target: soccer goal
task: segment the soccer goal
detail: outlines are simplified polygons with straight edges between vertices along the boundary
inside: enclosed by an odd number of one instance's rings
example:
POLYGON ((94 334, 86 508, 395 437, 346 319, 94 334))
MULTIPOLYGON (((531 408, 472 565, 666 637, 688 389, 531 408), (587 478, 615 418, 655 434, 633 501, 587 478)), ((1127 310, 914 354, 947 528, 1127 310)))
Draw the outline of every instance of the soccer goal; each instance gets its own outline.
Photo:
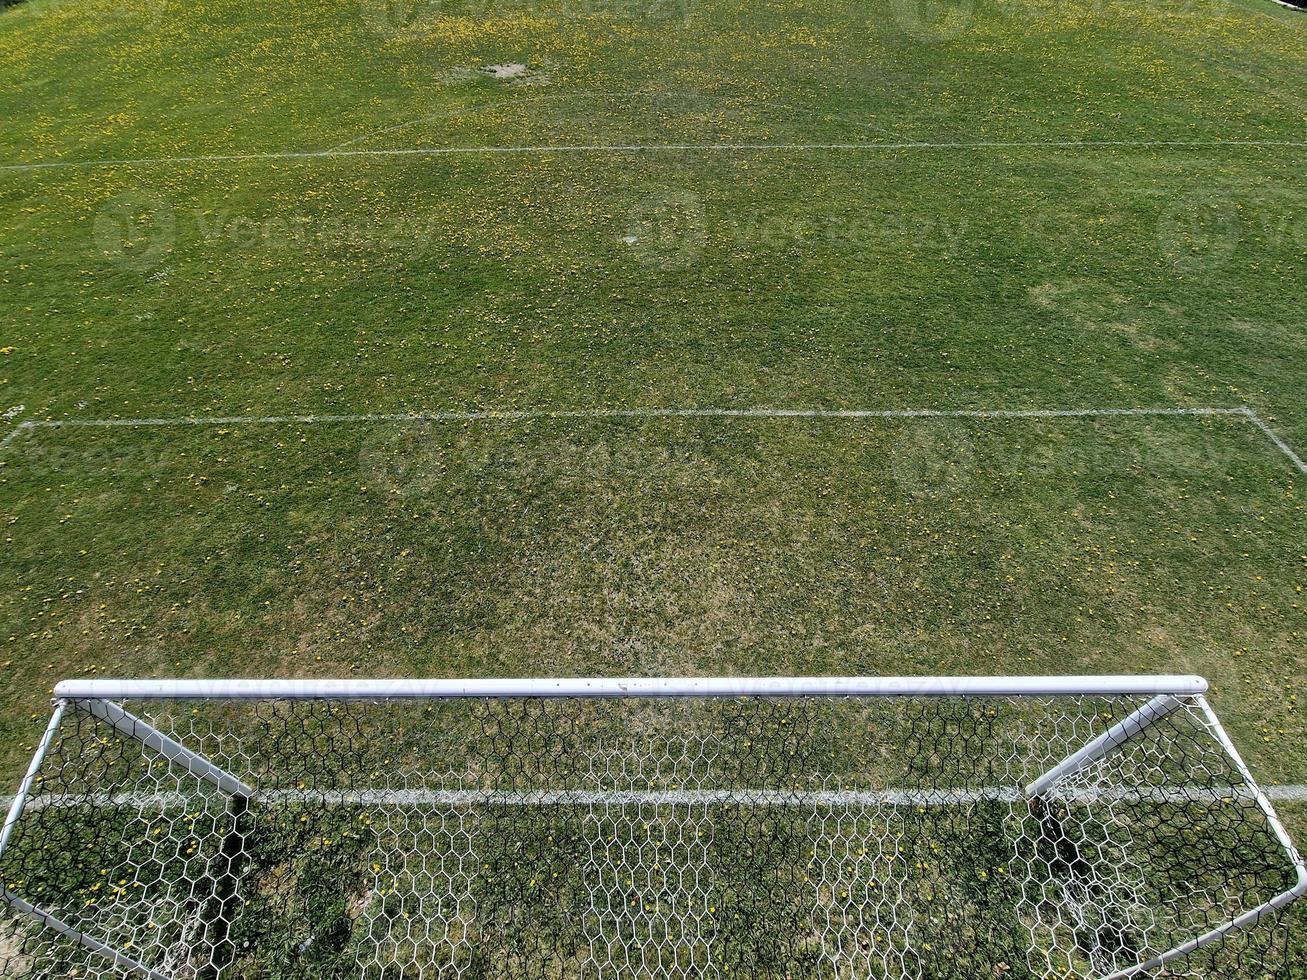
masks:
POLYGON ((67 681, 56 688, 53 714, 9 809, 0 843, 0 975, 6 980, 141 977, 163 980, 526 978, 786 978, 968 980, 1156 977, 1291 977, 1293 900, 1307 893, 1307 867, 1192 677, 736 678, 413 681, 67 681))

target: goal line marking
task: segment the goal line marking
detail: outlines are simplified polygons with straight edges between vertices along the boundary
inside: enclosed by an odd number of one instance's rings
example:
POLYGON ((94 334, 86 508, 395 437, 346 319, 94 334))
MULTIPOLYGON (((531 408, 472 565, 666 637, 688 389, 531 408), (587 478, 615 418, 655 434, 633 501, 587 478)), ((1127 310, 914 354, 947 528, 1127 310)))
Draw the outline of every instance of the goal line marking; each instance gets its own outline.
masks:
POLYGON ((23 434, 41 429, 82 428, 150 428, 231 425, 414 423, 433 422, 513 421, 564 419, 721 418, 767 419, 772 418, 827 419, 1040 419, 1118 417, 1243 417, 1259 430, 1297 470, 1307 475, 1307 464, 1251 407, 1188 407, 960 410, 910 409, 886 410, 859 409, 713 408, 548 409, 518 410, 442 410, 406 413, 314 414, 198 416, 171 417, 26 420, 19 423, 0 440, 1 451, 23 434))
MULTIPOLYGON (((1030 798, 1020 787, 989 786, 967 789, 835 790, 821 791, 745 789, 686 790, 544 789, 532 791, 428 789, 320 790, 272 789, 256 791, 251 801, 260 805, 315 804, 326 806, 433 806, 456 807, 493 806, 713 806, 732 805, 831 808, 868 806, 945 807, 991 802, 1014 804, 1030 798)), ((1218 787, 1066 788, 1052 794, 1059 800, 1084 803, 1107 802, 1214 803, 1255 800, 1257 791, 1245 784, 1218 787)), ((48 794, 31 798, 25 811, 93 805, 153 810, 187 807, 207 797, 178 792, 89 794, 48 794)), ((1278 803, 1307 803, 1307 783, 1258 787, 1267 798, 1278 803)))
POLYGON ((802 152, 835 151, 871 153, 875 152, 1028 149, 1087 150, 1145 148, 1200 149, 1231 148, 1307 148, 1307 141, 1280 140, 1017 140, 1009 141, 937 141, 797 143, 697 143, 470 146, 335 149, 228 154, 211 154, 12 163, 0 165, 0 172, 26 172, 48 170, 113 168, 122 167, 322 160, 327 159, 566 154, 652 154, 674 152, 802 152))

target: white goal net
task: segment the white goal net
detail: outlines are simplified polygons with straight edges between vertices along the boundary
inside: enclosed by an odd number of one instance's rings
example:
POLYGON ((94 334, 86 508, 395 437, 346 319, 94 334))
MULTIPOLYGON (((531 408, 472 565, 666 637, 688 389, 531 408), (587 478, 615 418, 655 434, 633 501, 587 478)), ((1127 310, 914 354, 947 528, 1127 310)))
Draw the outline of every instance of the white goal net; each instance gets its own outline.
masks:
POLYGON ((57 688, 54 715, 6 819, 0 845, 0 975, 7 980, 149 977, 159 980, 433 980, 437 978, 785 978, 957 980, 1144 977, 1291 978, 1302 938, 1286 926, 1292 900, 1307 892, 1307 868, 1212 712, 1198 678, 722 679, 417 682, 68 682, 57 688))

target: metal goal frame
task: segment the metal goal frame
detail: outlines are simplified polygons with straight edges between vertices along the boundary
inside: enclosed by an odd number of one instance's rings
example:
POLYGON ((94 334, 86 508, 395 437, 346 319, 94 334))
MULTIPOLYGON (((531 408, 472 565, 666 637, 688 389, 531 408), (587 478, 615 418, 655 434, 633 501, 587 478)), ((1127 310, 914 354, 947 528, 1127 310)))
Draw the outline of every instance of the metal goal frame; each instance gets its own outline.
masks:
MULTIPOLYGON (((137 745, 143 755, 156 759, 223 794, 236 815, 259 802, 264 789, 122 705, 140 702, 412 702, 471 699, 978 699, 1139 698, 1140 705, 1022 786, 1007 788, 1004 796, 1038 809, 1081 773, 1135 743, 1160 722, 1183 710, 1195 715, 1219 747, 1252 803, 1297 876, 1292 886, 1143 961, 1101 975, 1101 980, 1147 975, 1253 925, 1307 895, 1307 866, 1265 792, 1261 789, 1207 700, 1207 680, 1192 676, 1049 676, 1041 677, 728 677, 412 680, 68 680, 56 686, 51 717, 11 805, 0 834, 0 866, 28 807, 38 795, 47 755, 69 716, 81 716, 137 745)), ((0 897, 11 909, 116 966, 120 971, 152 980, 176 980, 171 975, 134 957, 132 953, 86 931, 70 918, 18 894, 0 876, 0 897)))

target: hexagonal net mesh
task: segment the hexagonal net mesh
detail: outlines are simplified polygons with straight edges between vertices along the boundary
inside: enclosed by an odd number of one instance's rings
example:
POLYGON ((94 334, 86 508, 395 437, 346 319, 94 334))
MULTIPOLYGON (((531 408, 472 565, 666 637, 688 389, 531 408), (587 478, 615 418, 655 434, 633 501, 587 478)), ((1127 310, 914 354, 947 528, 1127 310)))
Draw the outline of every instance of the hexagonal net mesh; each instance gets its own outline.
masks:
POLYGON ((114 726, 89 702, 68 703, 0 859, 0 882, 11 907, 0 914, 0 976, 17 980, 154 976, 171 980, 513 978, 1101 978, 1113 975, 1278 978, 1298 976, 1285 914, 1272 908, 1196 951, 1150 967, 1148 962, 1294 890, 1299 859, 1240 762, 1229 753, 1202 697, 1179 698, 1168 715, 1032 793, 1028 786, 1135 714, 1147 697, 698 698, 176 701, 125 702, 127 722, 114 726), (200 765, 143 736, 154 731, 187 749, 200 765))

